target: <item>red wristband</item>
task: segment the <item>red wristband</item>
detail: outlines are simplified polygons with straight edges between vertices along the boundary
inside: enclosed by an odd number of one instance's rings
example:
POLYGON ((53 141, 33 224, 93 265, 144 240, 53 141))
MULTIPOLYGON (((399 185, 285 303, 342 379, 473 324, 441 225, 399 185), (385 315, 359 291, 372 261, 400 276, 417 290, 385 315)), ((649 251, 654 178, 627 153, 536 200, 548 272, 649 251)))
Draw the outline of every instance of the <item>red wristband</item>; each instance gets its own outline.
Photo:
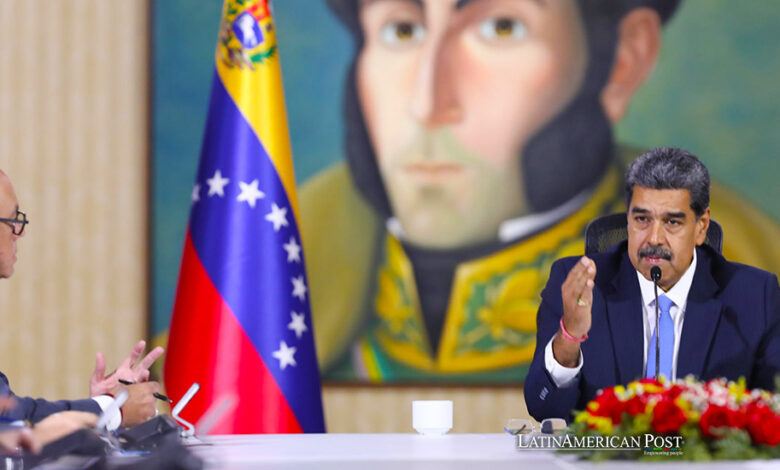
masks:
POLYGON ((588 339, 588 335, 586 332, 582 338, 578 338, 574 337, 568 333, 564 325, 563 318, 561 318, 560 323, 560 327, 564 338, 570 341, 578 343, 581 343, 588 339))

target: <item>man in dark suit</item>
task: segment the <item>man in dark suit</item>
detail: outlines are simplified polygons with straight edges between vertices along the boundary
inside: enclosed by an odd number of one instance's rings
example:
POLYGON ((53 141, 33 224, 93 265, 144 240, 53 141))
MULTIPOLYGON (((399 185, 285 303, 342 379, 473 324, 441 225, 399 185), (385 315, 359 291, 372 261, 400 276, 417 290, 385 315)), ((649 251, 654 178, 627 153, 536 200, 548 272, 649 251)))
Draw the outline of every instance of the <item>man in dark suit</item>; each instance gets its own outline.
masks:
POLYGON ((659 351, 658 370, 665 378, 676 379, 692 374, 702 381, 722 376, 732 380, 745 377, 750 388, 774 389, 774 378, 780 371, 780 291, 776 275, 750 266, 729 262, 704 242, 710 221, 708 170, 696 157, 680 149, 656 148, 639 157, 626 172, 628 240, 591 258, 564 258, 553 264, 537 316, 537 343, 531 367, 525 383, 525 397, 529 413, 538 420, 553 417, 569 419, 574 410, 582 410, 600 389, 656 375, 656 339, 659 351), (659 339, 655 335, 656 312, 651 269, 656 266, 662 270, 659 283, 659 339))
MULTIPOLYGON (((128 398, 120 412, 109 419, 109 428, 116 428, 121 424, 127 427, 133 426, 142 422, 156 414, 154 393, 160 389, 156 382, 147 382, 150 366, 163 352, 162 348, 156 348, 140 360, 145 346, 145 341, 138 341, 133 350, 116 371, 106 376, 105 359, 101 353, 97 353, 95 370, 89 382, 91 398, 80 400, 63 400, 54 402, 26 397, 16 397, 11 390, 7 377, 0 371, 0 397, 13 397, 14 406, 0 411, 3 419, 7 421, 26 421, 36 423, 55 413, 66 411, 80 411, 100 414, 112 400, 111 395, 117 394, 122 387, 128 391, 128 398), (135 383, 126 387, 118 382, 119 378, 135 383)), ((10 180, 4 172, 0 169, 0 279, 7 278, 13 274, 16 260, 16 243, 23 235, 28 221, 25 213, 19 210, 18 200, 10 180)))

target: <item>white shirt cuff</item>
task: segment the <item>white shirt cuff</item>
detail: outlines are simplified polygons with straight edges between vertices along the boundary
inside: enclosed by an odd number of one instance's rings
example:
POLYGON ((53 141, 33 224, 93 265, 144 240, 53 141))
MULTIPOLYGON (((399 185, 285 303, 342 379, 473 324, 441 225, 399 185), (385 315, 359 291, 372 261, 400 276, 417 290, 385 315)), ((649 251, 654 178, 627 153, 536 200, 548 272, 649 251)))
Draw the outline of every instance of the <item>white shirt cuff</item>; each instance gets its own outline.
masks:
POLYGON ((556 336, 554 336, 548 343, 545 348, 545 366, 553 381, 557 387, 565 387, 572 384, 582 368, 584 360, 582 352, 580 349, 578 365, 572 368, 566 367, 562 365, 554 358, 553 349, 553 342, 556 336))
MULTIPOLYGON (((113 416, 110 416, 106 427, 110 431, 116 430, 120 426, 121 422, 121 413, 118 409, 114 411, 113 416)), ((110 404, 115 400, 110 395, 100 395, 91 398, 97 402, 103 412, 105 413, 110 404)))
POLYGON ((22 420, 14 420, 16 421, 12 421, 4 423, 5 424, 3 425, 8 427, 5 429, 1 429, 3 430, 7 430, 7 428, 23 428, 27 426, 26 422, 22 420))

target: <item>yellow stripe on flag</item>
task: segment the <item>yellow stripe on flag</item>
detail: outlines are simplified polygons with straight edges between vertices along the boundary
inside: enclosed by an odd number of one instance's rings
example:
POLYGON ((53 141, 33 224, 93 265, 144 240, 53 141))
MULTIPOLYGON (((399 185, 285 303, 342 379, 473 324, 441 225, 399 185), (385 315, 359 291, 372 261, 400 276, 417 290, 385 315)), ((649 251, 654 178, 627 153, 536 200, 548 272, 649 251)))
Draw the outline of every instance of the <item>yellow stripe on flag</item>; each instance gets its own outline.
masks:
POLYGON ((240 48, 240 44, 232 34, 227 34, 233 20, 244 11, 251 11, 253 6, 257 15, 257 8, 264 9, 265 0, 246 1, 241 9, 237 9, 233 2, 227 1, 223 7, 222 26, 215 58, 217 72, 226 89, 270 156, 289 198, 299 228, 300 222, 297 199, 295 191, 295 182, 281 71, 276 43, 276 31, 270 12, 257 22, 263 28, 264 42, 254 50, 248 51, 240 48), (258 63, 257 56, 263 56, 258 63))

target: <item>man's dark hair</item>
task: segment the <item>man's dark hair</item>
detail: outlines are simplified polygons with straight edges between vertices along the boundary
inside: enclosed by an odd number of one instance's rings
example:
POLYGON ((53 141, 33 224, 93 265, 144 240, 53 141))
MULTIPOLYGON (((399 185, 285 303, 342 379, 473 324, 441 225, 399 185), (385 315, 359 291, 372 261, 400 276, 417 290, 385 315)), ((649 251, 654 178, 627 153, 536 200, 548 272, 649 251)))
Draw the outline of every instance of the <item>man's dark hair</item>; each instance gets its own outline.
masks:
MULTIPOLYGON (((592 187, 601 179, 612 158, 613 139, 611 126, 601 107, 600 94, 612 70, 620 20, 633 9, 647 7, 655 10, 664 23, 672 16, 681 0, 575 0, 581 12, 586 34, 588 63, 584 80, 579 93, 565 109, 527 143, 521 168, 530 208, 536 212, 551 210, 587 188, 592 187)), ((389 216, 393 213, 380 173, 357 94, 356 79, 357 58, 365 42, 359 20, 360 0, 326 0, 331 9, 343 23, 354 39, 355 52, 346 78, 344 100, 346 158, 352 179, 359 191, 380 214, 389 216)))
POLYGON ((629 166, 625 176, 626 204, 628 208, 632 198, 634 185, 652 189, 687 189, 690 193, 690 206, 697 218, 703 214, 709 205, 710 187, 710 178, 706 166, 695 156, 689 152, 678 148, 664 147, 656 147, 640 156, 629 166))

